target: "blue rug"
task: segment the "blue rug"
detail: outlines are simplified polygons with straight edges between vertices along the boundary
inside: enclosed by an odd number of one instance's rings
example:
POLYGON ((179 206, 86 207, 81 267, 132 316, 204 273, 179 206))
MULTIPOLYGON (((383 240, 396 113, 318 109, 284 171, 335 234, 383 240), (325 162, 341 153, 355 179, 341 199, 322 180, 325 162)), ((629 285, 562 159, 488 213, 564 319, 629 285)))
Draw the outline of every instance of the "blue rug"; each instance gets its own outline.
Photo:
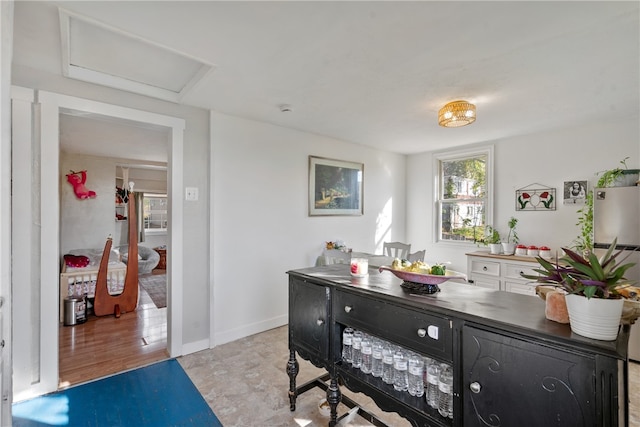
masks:
POLYGON ((12 408, 13 426, 18 427, 84 426, 93 427, 154 426, 201 426, 222 427, 222 425, 177 361, 172 359, 145 367, 22 402, 14 404, 12 408))

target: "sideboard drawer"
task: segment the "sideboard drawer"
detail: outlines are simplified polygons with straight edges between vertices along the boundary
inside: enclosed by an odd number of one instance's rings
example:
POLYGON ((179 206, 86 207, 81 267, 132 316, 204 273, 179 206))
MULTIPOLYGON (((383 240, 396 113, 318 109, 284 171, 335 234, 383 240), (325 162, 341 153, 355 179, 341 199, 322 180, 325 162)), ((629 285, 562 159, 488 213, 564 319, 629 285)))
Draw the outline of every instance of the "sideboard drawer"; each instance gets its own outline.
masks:
POLYGON ((495 262, 480 260, 471 260, 471 273, 476 273, 480 274, 496 276, 500 276, 500 262, 495 262))
POLYGON ((506 272, 505 273, 505 277, 517 279, 523 279, 520 274, 534 275, 538 275, 538 273, 534 271, 534 268, 539 268, 534 264, 506 264, 505 268, 506 272))
POLYGON ((422 311, 404 308, 375 299, 336 290, 333 308, 336 322, 374 334, 379 334, 398 344, 423 354, 446 360, 451 360, 452 354, 452 320, 422 311))
POLYGON ((524 283, 520 281, 505 281, 505 291, 510 292, 522 294, 536 296, 536 287, 537 283, 524 283))

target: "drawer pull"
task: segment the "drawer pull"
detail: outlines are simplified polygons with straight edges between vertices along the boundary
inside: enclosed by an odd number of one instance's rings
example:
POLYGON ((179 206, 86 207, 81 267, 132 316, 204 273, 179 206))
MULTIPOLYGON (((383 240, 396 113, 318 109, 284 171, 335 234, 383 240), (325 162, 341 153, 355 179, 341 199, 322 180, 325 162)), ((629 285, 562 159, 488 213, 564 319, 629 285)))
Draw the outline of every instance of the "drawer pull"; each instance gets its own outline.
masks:
POLYGON ((425 329, 421 328, 417 330, 417 335, 421 338, 425 337, 427 332, 425 329))
POLYGON ((324 324, 324 320, 320 319, 318 319, 317 322, 316 322, 318 326, 322 326, 324 324))
POLYGON ((478 394, 481 390, 481 385, 477 382, 472 382, 469 387, 472 392, 476 394, 478 394))
POLYGON ((487 266, 483 266, 483 271, 487 271, 488 270, 487 266))
POLYGON ((344 310, 346 313, 350 313, 352 311, 352 307, 347 305, 347 306, 344 307, 344 310))

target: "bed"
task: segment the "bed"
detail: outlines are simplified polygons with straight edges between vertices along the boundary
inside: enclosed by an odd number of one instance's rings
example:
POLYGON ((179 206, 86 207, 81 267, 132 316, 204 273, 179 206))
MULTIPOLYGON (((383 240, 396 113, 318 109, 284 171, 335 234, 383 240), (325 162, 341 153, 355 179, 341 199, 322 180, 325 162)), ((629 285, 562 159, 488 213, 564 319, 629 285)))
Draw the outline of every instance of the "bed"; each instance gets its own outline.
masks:
MULTIPOLYGON (((63 260, 60 277, 60 322, 63 322, 64 310, 64 300, 70 296, 93 298, 95 293, 95 288, 98 271, 103 249, 78 249, 67 252, 73 255, 83 255, 89 257, 89 264, 85 267, 69 267, 63 260)), ((127 268, 126 264, 120 261, 120 254, 113 249, 110 254, 107 272, 107 287, 110 294, 115 295, 122 293, 124 285, 127 268)))

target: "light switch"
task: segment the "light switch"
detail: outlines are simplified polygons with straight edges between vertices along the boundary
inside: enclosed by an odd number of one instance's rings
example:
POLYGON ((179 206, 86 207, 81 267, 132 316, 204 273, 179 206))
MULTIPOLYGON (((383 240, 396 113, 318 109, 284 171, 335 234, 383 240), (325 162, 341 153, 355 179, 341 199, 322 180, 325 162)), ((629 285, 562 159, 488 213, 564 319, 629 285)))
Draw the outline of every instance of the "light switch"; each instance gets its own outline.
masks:
POLYGON ((186 187, 185 195, 185 199, 188 201, 197 201, 198 199, 198 188, 196 187, 186 187))

